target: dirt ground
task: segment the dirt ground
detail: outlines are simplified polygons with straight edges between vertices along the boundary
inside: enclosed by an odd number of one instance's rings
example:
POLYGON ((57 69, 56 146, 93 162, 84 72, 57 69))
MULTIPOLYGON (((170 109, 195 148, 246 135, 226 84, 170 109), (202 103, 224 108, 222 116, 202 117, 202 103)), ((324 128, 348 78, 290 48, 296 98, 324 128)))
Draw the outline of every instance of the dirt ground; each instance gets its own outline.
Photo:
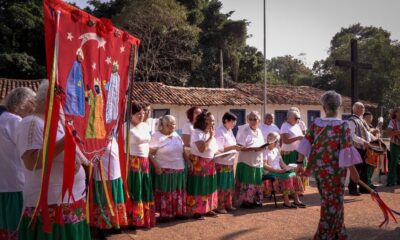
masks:
MULTIPOLYGON (((267 199, 261 208, 252 210, 240 209, 230 214, 221 215, 217 218, 207 218, 203 221, 195 220, 174 221, 167 223, 158 224, 153 228, 149 230, 143 229, 139 229, 135 231, 126 231, 121 234, 110 237, 109 240, 152 239, 160 239, 165 240, 170 239, 179 240, 188 239, 192 240, 201 239, 219 239, 223 240, 236 239, 250 240, 251 239, 270 239, 268 240, 293 239, 297 240, 304 239, 311 239, 318 225, 320 206, 320 199, 316 188, 311 186, 307 190, 301 200, 309 206, 304 209, 283 209, 280 196, 277 196, 278 204, 278 208, 275 208, 272 200, 267 199)), ((364 194, 359 197, 345 196, 345 223, 349 233, 350 239, 359 240, 400 240, 400 217, 398 217, 399 225, 392 220, 387 227, 378 228, 378 226, 383 219, 383 215, 378 207, 371 199, 369 194, 364 194)), ((395 187, 380 187, 378 190, 382 199, 393 209, 400 210, 400 186, 395 187)))

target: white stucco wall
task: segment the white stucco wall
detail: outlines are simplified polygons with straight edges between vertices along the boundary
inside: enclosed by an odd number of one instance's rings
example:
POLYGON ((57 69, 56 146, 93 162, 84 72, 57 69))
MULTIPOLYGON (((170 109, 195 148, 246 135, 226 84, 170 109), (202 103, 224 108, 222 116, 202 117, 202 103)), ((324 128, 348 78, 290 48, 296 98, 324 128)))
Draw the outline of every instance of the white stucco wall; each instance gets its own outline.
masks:
MULTIPOLYGON (((216 121, 216 126, 219 126, 221 123, 222 117, 224 113, 233 109, 245 109, 245 113, 246 115, 252 111, 258 111, 261 113, 262 109, 262 105, 223 105, 219 106, 204 106, 201 108, 206 108, 214 114, 216 121)), ((190 106, 182 106, 166 104, 153 104, 151 109, 170 109, 170 114, 176 118, 177 122, 177 129, 182 129, 183 125, 188 121, 186 117, 186 110, 190 108, 190 106)), ((308 125, 307 111, 312 110, 318 110, 321 112, 321 116, 324 116, 323 110, 320 105, 296 105, 300 110, 303 121, 308 125)), ((267 105, 267 113, 273 113, 277 110, 288 110, 293 105, 267 105)), ((341 118, 343 113, 343 109, 339 109, 339 117, 341 118)))

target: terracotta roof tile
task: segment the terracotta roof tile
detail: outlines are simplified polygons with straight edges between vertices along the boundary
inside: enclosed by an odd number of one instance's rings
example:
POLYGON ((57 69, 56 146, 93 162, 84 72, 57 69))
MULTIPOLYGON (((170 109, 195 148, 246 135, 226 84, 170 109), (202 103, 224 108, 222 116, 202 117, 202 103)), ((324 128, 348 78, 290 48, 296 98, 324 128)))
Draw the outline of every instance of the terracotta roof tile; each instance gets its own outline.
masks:
POLYGON ((133 87, 133 93, 132 100, 141 101, 156 104, 156 103, 163 104, 190 105, 206 106, 217 105, 235 105, 258 104, 264 103, 256 97, 252 95, 234 88, 223 89, 219 88, 208 88, 186 87, 178 87, 170 86, 155 82, 136 82, 133 87))
POLYGON ((41 80, 28 80, 12 79, 0 78, 0 100, 4 99, 11 90, 18 87, 28 87, 35 91, 36 92, 40 83, 41 80))

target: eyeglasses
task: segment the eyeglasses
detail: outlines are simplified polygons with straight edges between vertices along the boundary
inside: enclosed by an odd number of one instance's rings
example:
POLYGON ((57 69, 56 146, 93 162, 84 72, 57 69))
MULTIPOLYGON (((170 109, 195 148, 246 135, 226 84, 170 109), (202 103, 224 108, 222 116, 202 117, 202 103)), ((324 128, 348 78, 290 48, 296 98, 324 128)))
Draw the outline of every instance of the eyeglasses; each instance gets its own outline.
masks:
POLYGON ((300 117, 296 117, 295 120, 300 120, 301 118, 300 117))
POLYGON ((249 118, 249 121, 257 121, 259 119, 255 118, 249 118))

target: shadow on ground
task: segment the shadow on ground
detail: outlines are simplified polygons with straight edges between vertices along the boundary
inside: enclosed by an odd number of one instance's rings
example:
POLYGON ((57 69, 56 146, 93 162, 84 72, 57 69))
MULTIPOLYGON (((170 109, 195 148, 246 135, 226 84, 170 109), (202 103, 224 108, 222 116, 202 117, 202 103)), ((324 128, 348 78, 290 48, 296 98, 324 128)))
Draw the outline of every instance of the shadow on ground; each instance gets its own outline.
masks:
MULTIPOLYGON (((387 230, 384 228, 347 228, 349 236, 349 240, 396 240, 400 239, 400 227, 395 228, 397 229, 391 230, 387 230)), ((307 240, 312 239, 313 235, 309 235, 311 236, 305 236, 298 238, 295 239, 297 240, 307 240)))

